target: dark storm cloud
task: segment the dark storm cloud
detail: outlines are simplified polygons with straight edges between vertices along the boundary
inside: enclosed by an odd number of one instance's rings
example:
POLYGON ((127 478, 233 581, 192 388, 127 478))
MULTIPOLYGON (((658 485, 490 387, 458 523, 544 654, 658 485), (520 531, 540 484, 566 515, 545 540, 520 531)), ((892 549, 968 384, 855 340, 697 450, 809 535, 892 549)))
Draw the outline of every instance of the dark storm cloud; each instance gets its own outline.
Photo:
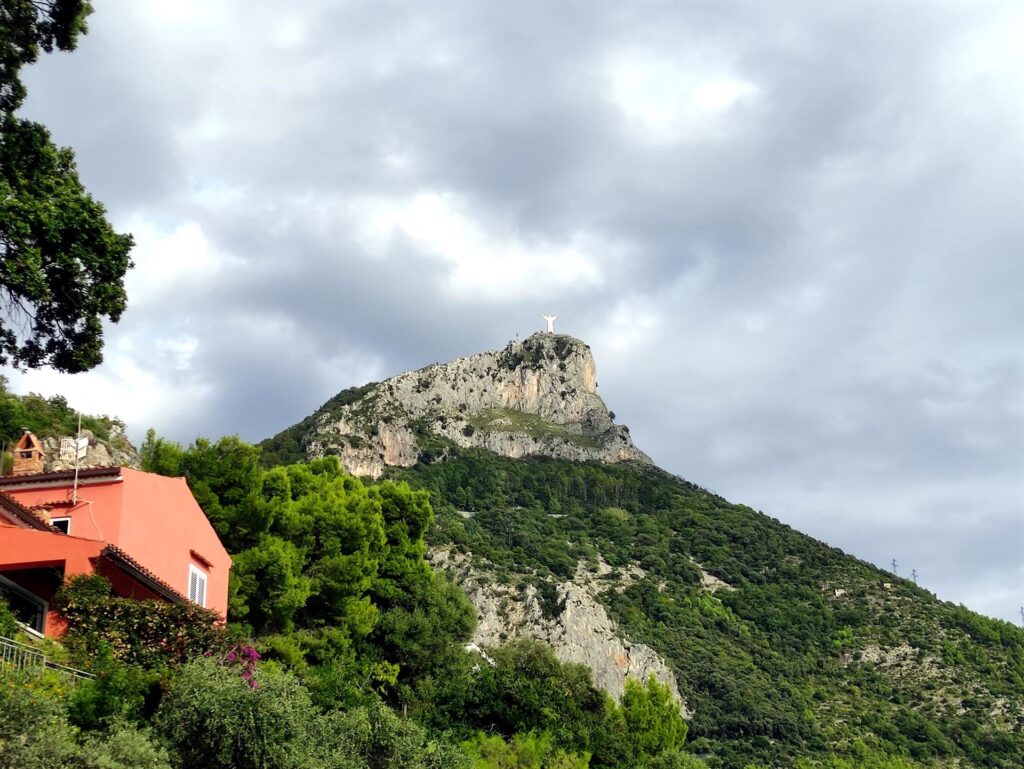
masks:
POLYGON ((99 7, 77 53, 45 58, 30 74, 27 113, 51 126, 58 141, 75 147, 85 183, 140 240, 131 308, 109 335, 108 364, 87 378, 28 378, 108 411, 132 410, 136 437, 150 424, 177 440, 236 432, 254 441, 296 422, 341 388, 502 344, 540 328, 539 312, 559 313, 559 327, 594 346, 603 395, 640 444, 665 467, 884 566, 894 555, 926 576, 922 584, 985 611, 1012 618, 1017 603, 1004 587, 1021 576, 1024 408, 1022 271, 1020 78, 1013 66, 1013 5, 629 4, 318 4, 174 5, 121 2, 99 7))

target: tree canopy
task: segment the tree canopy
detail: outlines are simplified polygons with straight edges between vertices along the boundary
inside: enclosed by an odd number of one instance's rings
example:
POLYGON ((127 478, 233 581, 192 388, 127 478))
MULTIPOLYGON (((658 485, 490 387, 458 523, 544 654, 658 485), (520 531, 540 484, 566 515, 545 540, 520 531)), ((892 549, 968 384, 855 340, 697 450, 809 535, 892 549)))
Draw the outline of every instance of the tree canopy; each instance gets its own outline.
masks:
POLYGON ((131 265, 132 236, 115 232, 106 218, 105 208, 81 186, 72 150, 56 146, 45 126, 15 116, 26 97, 26 89, 19 76, 22 67, 37 60, 40 51, 73 50, 79 36, 86 31, 85 19, 92 9, 86 0, 0 0, 0 311, 0 362, 25 367, 50 366, 70 373, 88 370, 102 362, 103 318, 117 322, 127 305, 123 279, 131 265))

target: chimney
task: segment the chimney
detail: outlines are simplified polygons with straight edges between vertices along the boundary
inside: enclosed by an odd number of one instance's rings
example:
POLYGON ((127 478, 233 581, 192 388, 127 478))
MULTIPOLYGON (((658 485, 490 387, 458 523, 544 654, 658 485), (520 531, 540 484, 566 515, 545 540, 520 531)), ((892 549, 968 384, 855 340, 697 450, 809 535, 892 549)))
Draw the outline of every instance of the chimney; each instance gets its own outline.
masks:
POLYGON ((39 440, 31 431, 25 429, 24 433, 13 449, 13 475, 24 475, 44 472, 45 453, 39 440))

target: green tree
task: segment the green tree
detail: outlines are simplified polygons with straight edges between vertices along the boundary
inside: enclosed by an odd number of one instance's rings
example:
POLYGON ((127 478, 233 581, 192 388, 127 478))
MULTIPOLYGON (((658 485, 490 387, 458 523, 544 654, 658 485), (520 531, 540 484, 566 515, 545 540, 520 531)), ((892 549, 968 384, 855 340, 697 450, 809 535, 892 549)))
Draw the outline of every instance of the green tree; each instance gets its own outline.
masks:
POLYGON ((4 769, 158 769, 170 769, 167 751, 150 740, 148 731, 120 721, 114 721, 108 730, 83 733, 67 719, 67 712, 59 694, 60 684, 39 678, 37 672, 17 671, 3 665, 0 670, 0 765, 4 769))
POLYGON ((621 706, 626 723, 641 756, 646 757, 654 756, 664 751, 675 750, 683 745, 687 732, 687 726, 668 686, 659 682, 651 674, 644 685, 632 678, 627 679, 621 706))
POLYGON ((463 676, 452 676, 439 689, 437 702, 429 716, 438 727, 467 727, 497 732, 507 737, 534 731, 548 734, 560 749, 576 752, 589 751, 605 729, 609 695, 593 686, 590 668, 580 664, 563 663, 556 658, 551 648, 536 640, 521 638, 487 651, 493 664, 478 658, 463 676))
POLYGON ((78 372, 90 369, 102 362, 103 318, 116 322, 127 306, 123 278, 132 265, 129 254, 134 242, 130 235, 116 233, 106 219, 105 209, 86 192, 79 180, 72 150, 55 146, 46 127, 14 116, 27 94, 19 75, 22 67, 35 61, 41 51, 72 50, 86 29, 85 20, 92 7, 84 0, 4 0, 0 6, 0 307, 0 362, 29 368, 49 365, 61 371, 78 372))
POLYGON ((139 449, 142 470, 170 477, 177 477, 183 474, 182 464, 184 453, 180 445, 158 436, 153 428, 147 430, 145 441, 139 449))
MULTIPOLYGON (((237 552, 253 545, 269 524, 260 498, 262 471, 259 461, 259 448, 246 443, 237 436, 225 436, 214 442, 198 437, 181 456, 180 472, 185 476, 196 499, 210 520, 228 551, 237 552)), ((173 455, 173 450, 164 446, 164 454, 173 455)))
POLYGON ((303 574, 305 560, 301 551, 292 543, 272 535, 265 535, 257 545, 233 557, 231 576, 230 613, 232 621, 244 620, 258 633, 289 631, 293 628, 295 616, 305 605, 311 593, 311 580, 303 574))
POLYGON ((526 734, 516 734, 510 741, 506 741, 499 735, 487 735, 480 733, 474 739, 463 743, 463 748, 472 759, 471 769, 589 769, 589 753, 577 754, 558 749, 550 735, 542 732, 531 732, 526 734))
POLYGON ((424 559, 426 549, 424 535, 434 518, 427 491, 412 491, 407 484, 386 481, 369 489, 370 496, 379 502, 384 521, 387 545, 370 588, 371 601, 381 610, 380 619, 368 639, 370 647, 365 653, 401 665, 399 699, 407 703, 414 699, 411 690, 414 684, 421 686, 450 673, 461 664, 464 655, 463 646, 470 637, 475 626, 475 610, 462 591, 443 574, 435 573, 424 559))

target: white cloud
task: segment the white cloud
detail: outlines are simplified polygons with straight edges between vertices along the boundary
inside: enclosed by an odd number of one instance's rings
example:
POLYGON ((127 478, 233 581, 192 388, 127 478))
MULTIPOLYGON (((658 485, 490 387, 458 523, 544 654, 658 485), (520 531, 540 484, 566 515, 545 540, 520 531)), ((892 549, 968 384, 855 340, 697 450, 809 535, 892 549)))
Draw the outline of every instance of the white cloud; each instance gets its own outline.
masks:
POLYGON ((571 293, 601 285, 604 279, 598 256, 607 256, 612 249, 598 238, 584 230, 572 233, 564 243, 545 240, 524 241, 504 223, 483 223, 473 217, 465 200, 450 192, 424 192, 405 200, 369 199, 356 205, 356 218, 360 223, 357 240, 367 252, 382 257, 402 238, 422 252, 447 266, 442 289, 451 296, 492 298, 507 301, 539 294, 571 293))
POLYGON ((728 128, 722 121, 731 110, 759 94, 759 89, 754 83, 734 75, 696 57, 685 59, 655 54, 644 50, 626 50, 611 56, 608 65, 608 78, 613 101, 642 138, 657 142, 671 142, 683 140, 706 140, 728 128))
POLYGON ((236 265, 231 257, 213 250, 198 221, 180 222, 168 231, 145 219, 137 219, 126 224, 137 242, 132 254, 135 266, 127 275, 126 288, 130 297, 130 312, 157 307, 167 310, 173 306, 175 294, 184 291, 192 292, 230 271, 236 265))

